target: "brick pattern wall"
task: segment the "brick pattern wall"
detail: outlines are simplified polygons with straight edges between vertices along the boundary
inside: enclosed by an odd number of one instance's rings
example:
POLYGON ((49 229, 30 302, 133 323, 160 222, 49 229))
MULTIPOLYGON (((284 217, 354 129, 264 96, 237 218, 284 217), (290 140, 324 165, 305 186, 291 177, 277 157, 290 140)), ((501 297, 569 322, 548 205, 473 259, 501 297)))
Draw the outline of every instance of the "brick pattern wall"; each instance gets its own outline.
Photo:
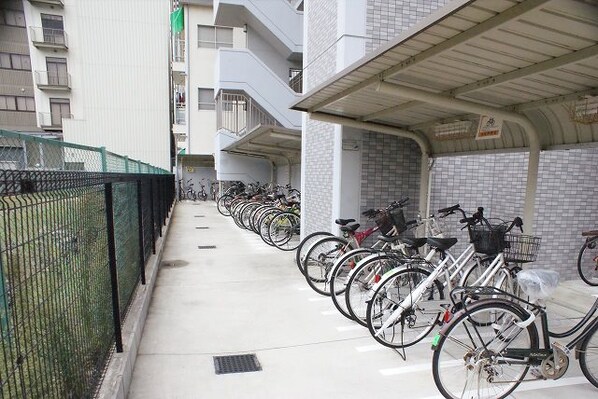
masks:
MULTIPOLYGON (((383 208, 393 201, 406 197, 410 198, 409 202, 404 211, 406 220, 414 219, 418 211, 420 178, 421 152, 418 145, 412 140, 379 133, 368 132, 363 134, 362 151, 361 198, 360 212, 373 208, 383 208)), ((361 224, 364 225, 368 224, 367 218, 362 217, 361 224)))
MULTIPOLYGON (((580 231, 598 227, 595 211, 598 207, 598 180, 593 172, 598 164, 598 148, 585 150, 551 151, 541 153, 536 203, 534 234, 543 237, 538 261, 527 265, 534 268, 545 268, 558 271, 562 280, 577 279, 576 264, 577 254, 583 242, 580 231)), ((487 217, 507 219, 523 215, 527 170, 528 153, 510 153, 512 154, 478 155, 436 158, 434 165, 432 180, 431 211, 458 203, 466 210, 473 211, 478 206, 483 206, 487 217)), ((465 248, 468 243, 467 233, 459 229, 458 216, 445 220, 444 226, 449 235, 459 238, 455 253, 465 248)))
MULTIPOLYGON (((302 194, 302 201, 305 205, 302 214, 305 228, 303 234, 324 230, 330 230, 332 215, 334 125, 308 119, 302 140, 302 149, 304 153, 305 185, 302 194)), ((306 81, 305 92, 334 74, 336 66, 336 48, 333 44, 336 37, 336 20, 337 16, 336 1, 318 1, 308 5, 304 18, 308 18, 307 58, 304 60, 306 81)))
POLYGON ((369 39, 366 43, 366 52, 370 52, 386 42, 394 38, 404 30, 410 27, 432 12, 445 5, 449 0, 368 0, 367 6, 366 35, 369 39))

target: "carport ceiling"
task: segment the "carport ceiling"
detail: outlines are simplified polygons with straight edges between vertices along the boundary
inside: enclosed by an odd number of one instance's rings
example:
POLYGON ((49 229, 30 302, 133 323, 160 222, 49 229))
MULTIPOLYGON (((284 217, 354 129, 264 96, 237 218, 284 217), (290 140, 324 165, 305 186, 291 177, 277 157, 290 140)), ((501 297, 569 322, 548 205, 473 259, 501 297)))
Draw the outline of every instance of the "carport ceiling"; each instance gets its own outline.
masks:
POLYGON ((582 146, 598 142, 598 124, 572 123, 567 109, 578 100, 598 95, 598 0, 454 0, 437 12, 369 55, 305 94, 292 108, 311 113, 313 118, 333 116, 366 126, 389 126, 412 132, 429 142, 433 154, 509 149, 528 147, 530 143, 522 124, 505 117, 501 139, 475 140, 474 136, 480 114, 491 114, 486 109, 509 115, 524 115, 536 129, 542 149, 582 146), (440 140, 434 127, 441 124, 471 120, 472 130, 464 138, 440 140))
POLYGON ((245 155, 259 156, 267 158, 283 158, 287 160, 295 160, 300 157, 301 147, 301 130, 290 129, 279 126, 267 125, 259 125, 240 139, 222 150, 226 152, 245 155))

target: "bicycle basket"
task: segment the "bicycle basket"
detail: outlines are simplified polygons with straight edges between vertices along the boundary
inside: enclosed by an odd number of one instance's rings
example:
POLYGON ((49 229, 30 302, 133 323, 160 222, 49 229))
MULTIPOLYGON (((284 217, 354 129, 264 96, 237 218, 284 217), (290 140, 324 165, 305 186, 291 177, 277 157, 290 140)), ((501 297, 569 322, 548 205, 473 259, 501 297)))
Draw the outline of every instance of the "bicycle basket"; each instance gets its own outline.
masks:
POLYGON ((469 229, 470 236, 470 240, 473 244, 476 252, 489 255, 494 255, 502 252, 507 245, 505 241, 505 237, 506 225, 496 225, 492 226, 484 225, 474 225, 469 229))
POLYGON ((379 228, 379 232, 384 235, 386 235, 390 232, 393 227, 393 223, 388 213, 389 212, 383 211, 385 212, 380 212, 375 218, 375 222, 376 224, 379 228))
POLYGON ((505 234, 505 240, 507 244, 504 250, 505 261, 509 262, 524 263, 536 261, 540 246, 541 237, 537 237, 528 235, 514 234, 505 234))
POLYGON ((404 215, 403 209, 401 208, 396 208, 389 211, 390 216, 391 220, 392 218, 392 222, 396 229, 398 234, 399 234, 407 230, 407 227, 404 215))

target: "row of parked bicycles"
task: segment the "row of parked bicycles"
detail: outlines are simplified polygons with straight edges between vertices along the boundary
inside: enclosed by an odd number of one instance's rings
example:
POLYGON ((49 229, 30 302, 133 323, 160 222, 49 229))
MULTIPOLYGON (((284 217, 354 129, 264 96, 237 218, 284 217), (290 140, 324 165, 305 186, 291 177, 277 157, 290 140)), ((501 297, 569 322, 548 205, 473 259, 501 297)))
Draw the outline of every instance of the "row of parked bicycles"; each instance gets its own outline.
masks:
POLYGON ((264 242, 281 250, 290 251, 296 249, 300 242, 300 192, 289 185, 283 186, 268 184, 264 185, 235 183, 217 201, 218 211, 225 216, 231 216, 238 227, 252 231, 260 236, 264 242))
POLYGON ((205 178, 199 179, 199 190, 195 190, 193 181, 189 178, 183 185, 183 180, 179 179, 177 184, 178 198, 180 200, 190 200, 195 201, 200 200, 205 201, 209 199, 215 200, 216 196, 216 185, 219 183, 216 181, 211 181, 205 178), (206 191, 206 186, 208 188, 206 191))
MULTIPOLYGON (((481 207, 470 214, 457 205, 438 210, 436 215, 407 221, 403 209, 408 202, 407 198, 391 204, 384 209, 365 211, 364 216, 376 222, 374 227, 364 229, 353 219, 336 219, 343 236, 335 236, 328 232, 316 232, 305 237, 297 247, 296 262, 308 285, 319 294, 328 296, 341 314, 366 328, 378 343, 396 350, 405 358, 406 348, 420 343, 432 346, 432 370, 435 384, 445 398, 504 398, 511 394, 522 381, 537 379, 558 379, 564 375, 572 358, 578 359, 582 371, 591 384, 598 386, 598 298, 583 318, 567 331, 554 331, 549 325, 545 301, 554 291, 558 283, 558 273, 546 270, 522 268, 523 264, 537 260, 541 238, 523 234, 523 222, 519 217, 506 221, 486 218, 481 207), (470 243, 462 251, 453 252, 458 239, 445 237, 442 225, 452 221, 468 231, 470 243), (416 229, 425 238, 415 238, 416 229), (363 245, 377 235, 372 245, 363 245)), ((598 231, 583 232, 586 239, 578 259, 578 269, 585 282, 598 286, 598 231)))

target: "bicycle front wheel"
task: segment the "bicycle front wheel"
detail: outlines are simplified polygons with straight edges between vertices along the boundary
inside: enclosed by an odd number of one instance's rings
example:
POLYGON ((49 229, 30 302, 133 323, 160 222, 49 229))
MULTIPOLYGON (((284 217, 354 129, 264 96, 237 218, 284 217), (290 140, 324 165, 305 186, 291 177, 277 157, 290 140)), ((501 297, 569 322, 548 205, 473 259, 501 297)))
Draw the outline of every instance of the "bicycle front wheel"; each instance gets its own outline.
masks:
POLYGON ((533 323, 524 328, 517 325, 530 317, 520 306, 504 300, 489 299, 480 301, 468 307, 466 311, 456 314, 440 333, 434 351, 432 366, 434 380, 437 387, 445 398, 502 399, 511 394, 524 378, 530 366, 528 356, 530 352, 538 349, 538 331, 533 323), (476 320, 487 320, 492 319, 494 323, 481 325, 476 322, 472 322, 472 318, 476 320))
POLYGON ((296 214, 292 212, 281 212, 273 218, 272 222, 270 223, 268 231, 269 239, 274 245, 277 248, 284 251, 290 251, 296 249, 300 242, 299 238, 300 230, 300 217, 296 214))
POLYGON ((312 289, 318 293, 326 296, 330 295, 328 288, 328 275, 331 270, 334 263, 338 257, 353 249, 346 239, 333 236, 324 238, 313 244, 308 251, 304 263, 306 280, 312 289))
POLYGON ((443 285, 437 280, 432 281, 422 295, 421 300, 404 308, 401 315, 394 318, 394 313, 408 296, 426 280, 431 273, 427 270, 405 266, 393 271, 381 281, 368 304, 366 312, 366 319, 368 328, 373 337, 383 345, 393 348, 402 348, 410 346, 418 342, 428 335, 432 329, 436 326, 441 315, 438 305, 427 301, 436 301, 444 299, 443 285))
POLYGON ((303 264, 307 251, 310 249, 311 245, 322 238, 326 237, 333 236, 333 234, 325 231, 315 232, 308 235, 302 240, 297 248, 295 258, 296 263, 301 273, 305 275, 304 265, 303 264))
POLYGON ((580 366, 583 373, 588 380, 596 387, 598 387, 598 322, 583 340, 579 350, 580 350, 580 366))
POLYGON ((598 236, 588 240, 581 249, 578 258, 578 272, 582 280, 586 283, 592 286, 598 286, 598 236))

